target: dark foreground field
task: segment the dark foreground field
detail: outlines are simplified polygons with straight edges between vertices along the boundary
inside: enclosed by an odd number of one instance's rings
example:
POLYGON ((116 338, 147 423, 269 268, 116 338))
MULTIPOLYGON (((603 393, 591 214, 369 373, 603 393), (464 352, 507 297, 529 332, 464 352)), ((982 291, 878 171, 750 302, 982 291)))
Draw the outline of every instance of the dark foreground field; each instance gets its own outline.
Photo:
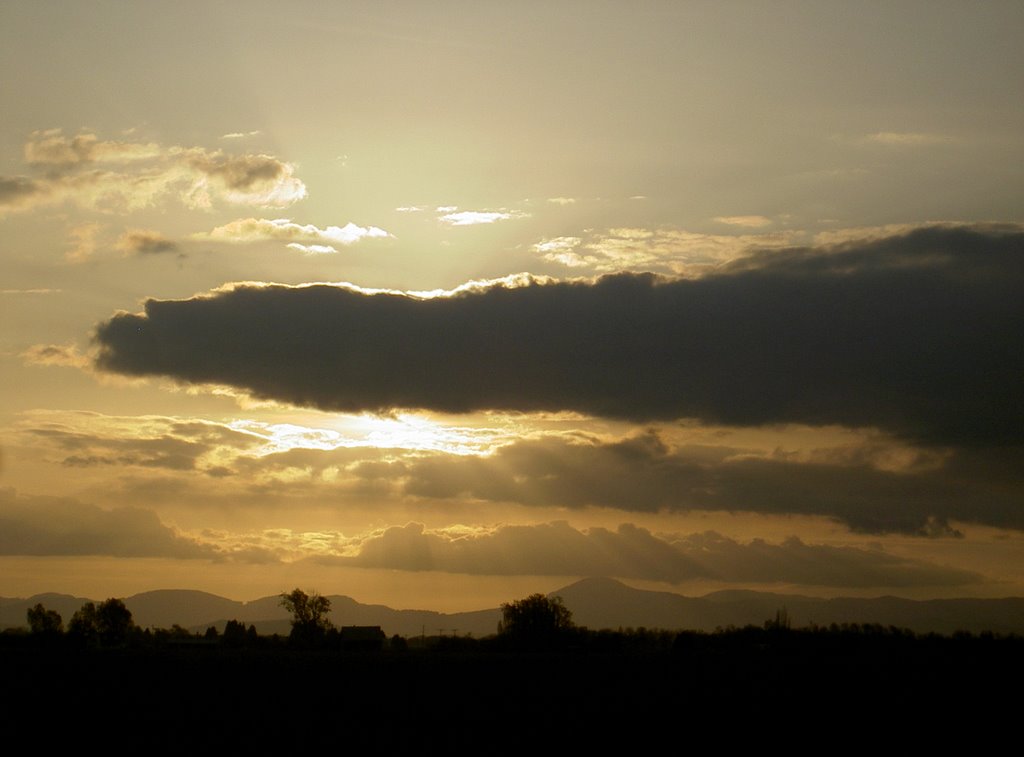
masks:
POLYGON ((292 649, 284 643, 232 649, 217 645, 77 650, 64 645, 44 646, 24 640, 7 641, 0 649, 4 735, 10 745, 22 731, 55 748, 95 745, 122 753, 206 753, 208 749, 301 752, 326 749, 331 751, 497 753, 562 746, 607 752, 613 744, 627 744, 629 751, 684 752, 703 745, 787 745, 795 750, 831 752, 837 744, 864 746, 971 743, 979 748, 1017 730, 1024 676, 1024 639, 1017 637, 915 637, 911 635, 774 632, 749 629, 717 634, 681 634, 666 648, 633 648, 613 640, 602 647, 525 650, 449 642, 431 648, 364 652, 292 649))

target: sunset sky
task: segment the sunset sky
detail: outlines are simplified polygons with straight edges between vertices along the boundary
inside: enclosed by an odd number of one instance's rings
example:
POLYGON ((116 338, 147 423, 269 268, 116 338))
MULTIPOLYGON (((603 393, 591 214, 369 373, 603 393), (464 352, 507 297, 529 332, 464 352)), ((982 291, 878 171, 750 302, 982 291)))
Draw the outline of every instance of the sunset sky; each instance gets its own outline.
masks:
POLYGON ((1024 594, 1024 8, 1020 2, 306 2, 144 3, 4 1, 0 17, 0 597, 55 591, 101 598, 164 588, 195 588, 245 601, 299 587, 399 607, 475 610, 593 575, 690 595, 734 587, 815 595, 1000 596, 1024 594))

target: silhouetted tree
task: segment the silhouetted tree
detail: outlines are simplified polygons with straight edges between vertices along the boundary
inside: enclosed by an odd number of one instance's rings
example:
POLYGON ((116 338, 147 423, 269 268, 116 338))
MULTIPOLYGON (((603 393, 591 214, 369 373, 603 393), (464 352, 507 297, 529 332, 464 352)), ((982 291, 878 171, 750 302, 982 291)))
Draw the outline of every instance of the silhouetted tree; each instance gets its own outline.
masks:
POLYGON ((565 606, 561 597, 549 597, 538 593, 523 599, 507 603, 501 604, 502 616, 500 632, 504 635, 523 640, 535 642, 549 640, 574 627, 569 609, 565 606))
POLYGON ((330 611, 330 600, 315 592, 308 595, 300 589, 296 588, 292 592, 281 594, 281 605, 290 612, 292 616, 290 640, 304 645, 315 644, 321 642, 332 625, 327 616, 330 611))
POLYGON ((105 646, 118 646, 126 643, 131 632, 135 628, 131 613, 120 599, 110 598, 96 606, 93 602, 87 602, 74 614, 69 624, 68 633, 82 642, 89 644, 99 643, 105 646))
POLYGON ((237 647, 243 646, 247 640, 247 633, 244 624, 236 620, 229 620, 226 624, 222 636, 222 643, 228 646, 237 647))
POLYGON ((174 641, 186 641, 192 639, 192 634, 190 631, 179 624, 175 623, 169 630, 161 630, 161 636, 174 641))
POLYGON ((135 626, 130 612, 121 599, 111 598, 101 603, 96 610, 96 621, 101 643, 107 646, 118 646, 126 643, 131 632, 135 626))
POLYGON ((766 620, 763 627, 767 630, 790 630, 791 623, 786 606, 784 605, 776 612, 774 620, 766 620))
POLYGON ((59 613, 53 610, 48 610, 40 603, 27 610, 27 619, 31 633, 47 636, 54 636, 63 633, 63 621, 59 613))
POLYGON ((81 644, 90 645, 98 643, 99 635, 97 619, 97 606, 92 602, 87 602, 73 614, 68 626, 68 635, 81 644))

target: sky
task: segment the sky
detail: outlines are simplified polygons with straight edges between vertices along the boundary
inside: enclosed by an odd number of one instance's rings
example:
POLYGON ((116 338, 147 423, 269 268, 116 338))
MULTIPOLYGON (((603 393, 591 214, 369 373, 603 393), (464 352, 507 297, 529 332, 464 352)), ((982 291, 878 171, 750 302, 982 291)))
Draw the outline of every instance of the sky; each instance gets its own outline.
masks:
POLYGON ((299 587, 369 602, 447 611, 480 609, 589 576, 614 576, 634 586, 697 595, 728 588, 827 596, 986 597, 1024 594, 1024 29, 1020 2, 406 2, 137 4, 6 0, 0 7, 0 590, 0 597, 55 591, 99 598, 186 587, 246 601, 299 587))

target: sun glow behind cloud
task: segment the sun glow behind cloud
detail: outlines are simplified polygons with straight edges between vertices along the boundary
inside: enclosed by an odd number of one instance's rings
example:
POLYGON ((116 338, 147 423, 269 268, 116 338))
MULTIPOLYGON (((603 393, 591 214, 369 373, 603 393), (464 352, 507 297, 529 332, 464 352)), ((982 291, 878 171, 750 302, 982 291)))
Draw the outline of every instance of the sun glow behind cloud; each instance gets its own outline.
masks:
MULTIPOLYGON (((804 584, 843 564, 889 591, 906 586, 911 566, 819 546, 916 550, 934 563, 977 567, 973 552, 1022 534, 1019 432, 1020 243, 1006 241, 1020 217, 1022 132, 1010 93, 1023 62, 1020 7, 930 7, 918 0, 877 9, 876 23, 830 8, 677 7, 667 15, 611 5, 586 14, 554 4, 543 17, 494 4, 376 4, 345 20, 328 7, 245 18, 180 3, 158 14, 125 6, 55 14, 30 3, 0 27, 12 87, 6 87, 0 203, 2 272, 0 346, 0 503, 52 540, 25 577, 58 555, 106 554, 106 581, 121 581, 145 559, 177 550, 192 562, 160 580, 203 588, 211 548, 227 562, 295 566, 287 585, 313 580, 361 599, 371 570, 405 586, 432 570, 506 573, 496 601, 570 582, 531 583, 507 571, 566 571, 570 544, 580 548, 570 572, 616 573, 663 584, 689 575, 677 557, 720 556, 720 588, 748 588, 766 574, 804 584), (307 556, 345 558, 337 562, 297 565, 307 556), (97 368, 101 349, 121 360, 97 368), (811 558, 806 574, 782 570, 811 558)), ((1024 576, 1021 553, 1004 548, 983 569, 991 577, 1024 576)), ((258 597, 281 579, 241 566, 258 597)), ((47 581, 39 591, 67 591, 82 562, 47 581)), ((437 575, 414 597, 461 593, 437 575)), ((33 541, 0 524, 14 555, 33 541)))
POLYGON ((475 455, 488 454, 497 445, 511 441, 516 436, 513 428, 488 428, 448 425, 417 414, 403 413, 391 417, 363 416, 340 416, 315 427, 293 423, 269 423, 252 420, 236 420, 227 424, 232 429, 253 435, 264 441, 251 452, 256 456, 263 456, 295 449, 329 450, 366 447, 384 449, 442 452, 455 455, 475 455))
POLYGON ((236 281, 227 283, 213 289, 208 293, 196 297, 209 297, 243 288, 259 288, 282 287, 290 289, 305 289, 324 286, 335 287, 366 295, 377 295, 382 294, 397 295, 419 300, 452 297, 462 294, 484 291, 496 287, 511 289, 538 284, 550 284, 561 280, 551 276, 522 272, 494 278, 470 280, 451 288, 439 288, 428 290, 403 289, 361 286, 348 281, 322 281, 308 282, 297 285, 290 285, 266 281, 236 281))

